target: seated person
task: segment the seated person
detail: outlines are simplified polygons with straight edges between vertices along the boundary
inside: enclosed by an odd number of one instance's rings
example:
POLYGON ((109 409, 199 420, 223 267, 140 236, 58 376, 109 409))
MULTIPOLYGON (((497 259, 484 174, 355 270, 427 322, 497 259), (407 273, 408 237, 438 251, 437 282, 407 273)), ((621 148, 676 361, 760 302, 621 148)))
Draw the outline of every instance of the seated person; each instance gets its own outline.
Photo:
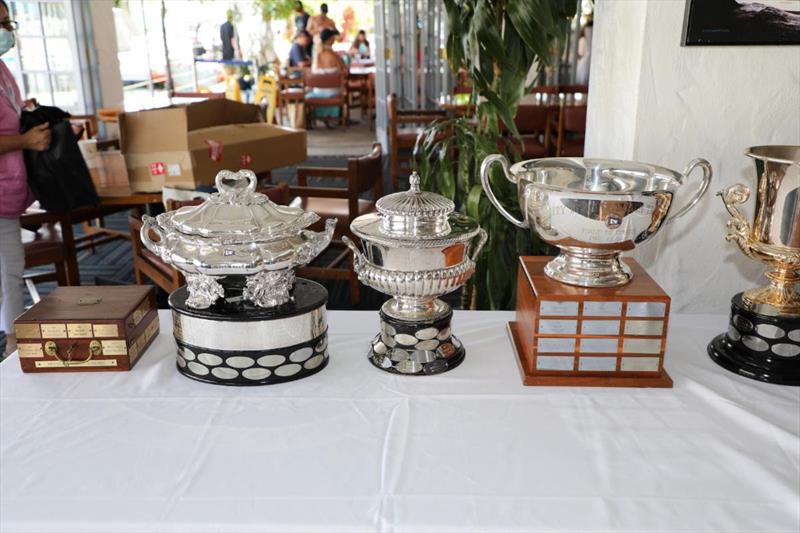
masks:
MULTIPOLYGON (((315 72, 323 73, 340 71, 345 76, 347 69, 342 59, 332 48, 334 40, 339 33, 337 30, 327 28, 321 31, 320 37, 322 42, 322 49, 319 54, 317 61, 317 68, 315 72)), ((337 106, 320 106, 314 108, 314 118, 323 119, 328 127, 333 127, 334 119, 338 119, 341 109, 337 106)), ((310 92, 306 94, 306 99, 323 98, 331 98, 340 94, 340 88, 313 88, 310 92)))
POLYGON ((366 34, 364 30, 360 30, 352 44, 348 54, 354 58, 359 59, 370 59, 370 47, 369 42, 366 37, 366 34))
POLYGON ((311 36, 307 31, 301 30, 296 35, 289 54, 289 67, 309 67, 311 64, 311 58, 308 53, 308 47, 311 42, 311 36))

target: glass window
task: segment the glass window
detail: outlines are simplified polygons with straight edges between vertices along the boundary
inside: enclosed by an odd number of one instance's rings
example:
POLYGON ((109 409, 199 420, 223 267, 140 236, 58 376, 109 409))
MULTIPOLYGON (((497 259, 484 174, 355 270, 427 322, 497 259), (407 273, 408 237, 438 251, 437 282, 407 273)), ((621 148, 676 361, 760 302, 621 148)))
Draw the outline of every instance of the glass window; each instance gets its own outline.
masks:
POLYGON ((24 73, 23 76, 24 85, 22 97, 25 99, 30 98, 35 98, 39 104, 48 105, 53 105, 52 96, 48 82, 48 78, 46 74, 42 73, 24 73))

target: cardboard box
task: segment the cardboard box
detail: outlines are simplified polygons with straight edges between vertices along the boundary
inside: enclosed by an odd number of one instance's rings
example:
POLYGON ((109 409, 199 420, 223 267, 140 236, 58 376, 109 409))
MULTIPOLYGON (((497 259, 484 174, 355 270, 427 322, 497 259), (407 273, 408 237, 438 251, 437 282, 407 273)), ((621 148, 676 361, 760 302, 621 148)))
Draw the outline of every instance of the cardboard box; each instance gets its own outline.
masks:
POLYGON ((257 106, 220 99, 214 99, 185 105, 121 114, 119 118, 121 150, 125 158, 131 189, 136 192, 158 192, 165 186, 188 189, 213 185, 216 174, 222 169, 235 170, 247 168, 259 173, 305 161, 307 155, 305 131, 260 123, 260 111, 257 106))

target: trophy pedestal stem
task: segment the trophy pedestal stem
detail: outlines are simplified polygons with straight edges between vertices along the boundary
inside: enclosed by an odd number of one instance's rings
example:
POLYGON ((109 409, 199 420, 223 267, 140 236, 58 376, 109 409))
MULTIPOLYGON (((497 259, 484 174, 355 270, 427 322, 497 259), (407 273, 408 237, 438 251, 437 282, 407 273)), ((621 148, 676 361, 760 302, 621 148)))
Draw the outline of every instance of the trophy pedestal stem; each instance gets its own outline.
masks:
POLYGON ((800 386, 800 316, 795 317, 771 314, 764 314, 748 305, 740 292, 732 300, 731 320, 727 333, 716 336, 708 346, 709 356, 721 366, 733 372, 748 378, 766 382, 787 385, 800 386))
POLYGON ((451 332, 450 325, 453 311, 448 307, 445 315, 425 320, 407 320, 395 318, 381 309, 381 333, 373 339, 368 356, 373 365, 380 369, 391 373, 410 375, 429 375, 445 372, 458 366, 464 359, 465 351, 461 343, 451 332))
POLYGON ((581 248, 561 247, 560 255, 548 262, 544 270, 546 275, 555 280, 566 284, 592 288, 613 287, 627 284, 632 278, 631 270, 621 259, 619 251, 610 251, 581 248))
POLYGON ((767 272, 766 276, 770 279, 770 287, 746 290, 743 294, 743 303, 751 309, 757 309, 761 306, 768 306, 775 309, 776 313, 781 315, 800 316, 800 294, 795 288, 800 279, 800 275, 792 268, 779 267, 767 272))

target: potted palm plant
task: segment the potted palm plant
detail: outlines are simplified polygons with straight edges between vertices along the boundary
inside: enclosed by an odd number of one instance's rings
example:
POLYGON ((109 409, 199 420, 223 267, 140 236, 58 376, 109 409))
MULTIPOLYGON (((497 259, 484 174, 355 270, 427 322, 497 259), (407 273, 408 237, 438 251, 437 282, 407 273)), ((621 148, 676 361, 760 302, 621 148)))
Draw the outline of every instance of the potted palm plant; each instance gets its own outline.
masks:
MULTIPOLYGON (((483 159, 490 154, 505 150, 511 160, 518 157, 512 144, 499 142, 504 127, 511 135, 520 138, 514 120, 520 100, 529 86, 526 82, 532 69, 549 65, 566 36, 580 4, 580 0, 444 0, 448 18, 447 58, 452 71, 465 70, 473 88, 471 103, 477 108, 474 118, 462 117, 438 121, 428 126, 418 139, 415 151, 415 163, 425 189, 435 191, 453 200, 459 210, 478 220, 489 235, 489 240, 478 260, 475 274, 462 294, 462 304, 469 308, 492 309, 514 308, 516 258, 521 254, 550 252, 544 244, 533 239, 530 232, 511 225, 490 204, 481 187, 478 170, 483 159)), ((499 173, 491 175, 493 189, 505 206, 517 206, 516 191, 499 173)))

